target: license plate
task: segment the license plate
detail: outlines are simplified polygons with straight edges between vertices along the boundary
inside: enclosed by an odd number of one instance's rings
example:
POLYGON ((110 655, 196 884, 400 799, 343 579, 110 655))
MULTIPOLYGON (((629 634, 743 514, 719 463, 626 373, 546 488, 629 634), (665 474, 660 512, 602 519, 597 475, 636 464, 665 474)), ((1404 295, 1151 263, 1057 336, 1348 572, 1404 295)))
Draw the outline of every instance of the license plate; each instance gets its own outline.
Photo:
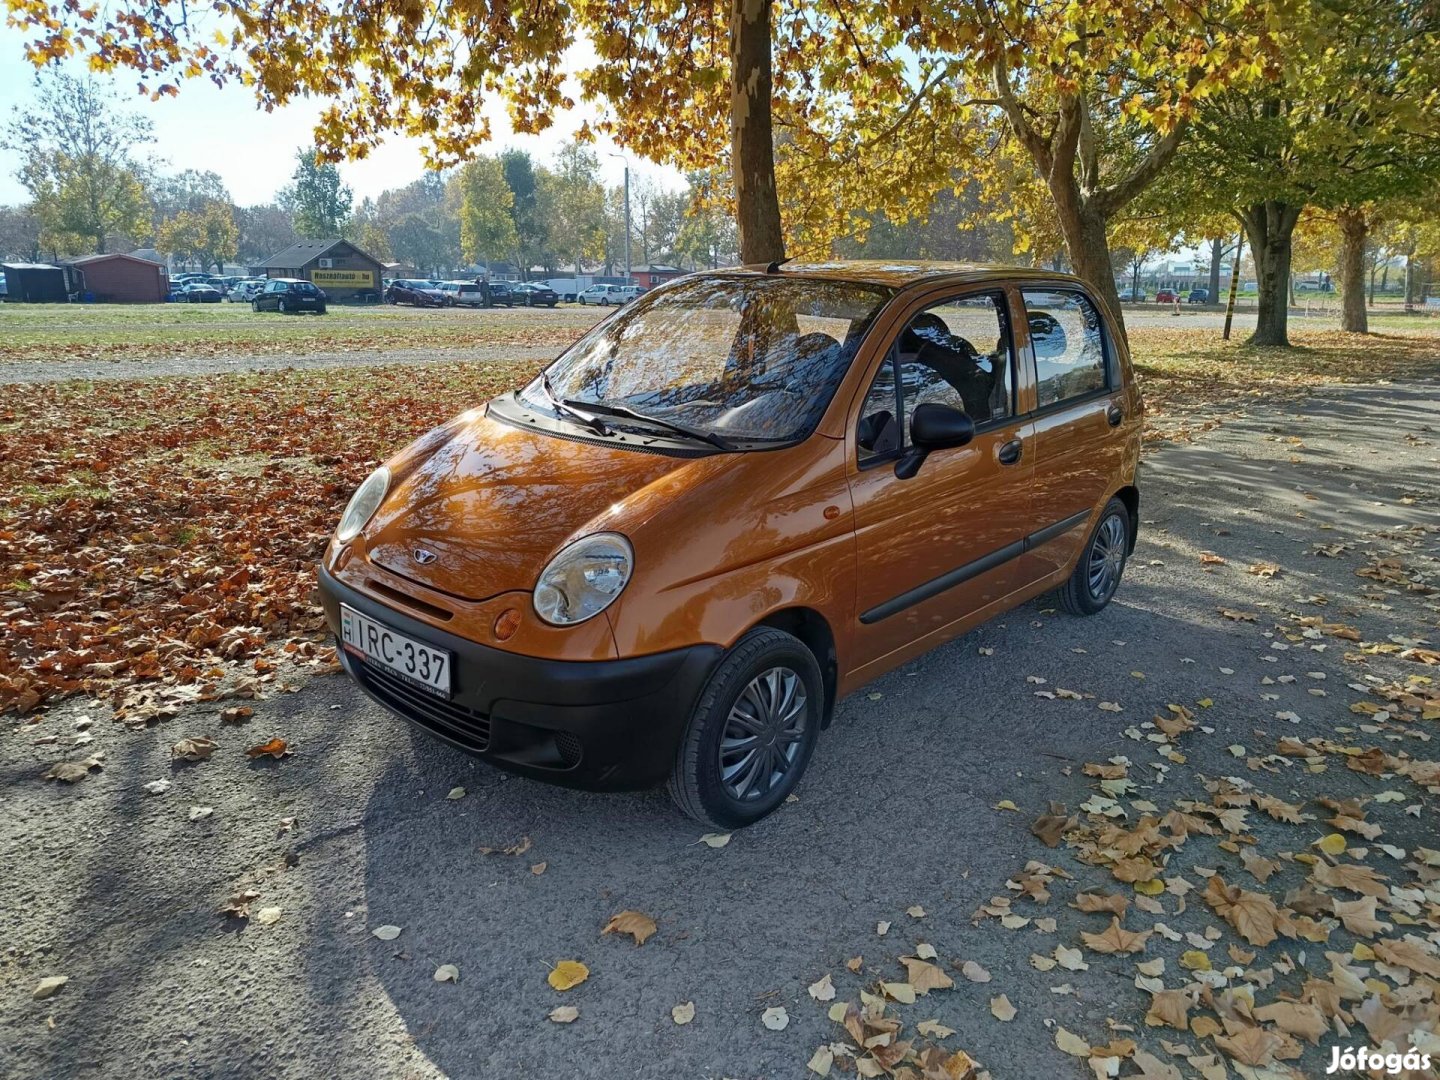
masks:
POLYGON ((346 648, 414 685, 438 696, 450 697, 452 657, 450 652, 432 647, 398 632, 360 612, 342 604, 340 609, 341 641, 346 648))

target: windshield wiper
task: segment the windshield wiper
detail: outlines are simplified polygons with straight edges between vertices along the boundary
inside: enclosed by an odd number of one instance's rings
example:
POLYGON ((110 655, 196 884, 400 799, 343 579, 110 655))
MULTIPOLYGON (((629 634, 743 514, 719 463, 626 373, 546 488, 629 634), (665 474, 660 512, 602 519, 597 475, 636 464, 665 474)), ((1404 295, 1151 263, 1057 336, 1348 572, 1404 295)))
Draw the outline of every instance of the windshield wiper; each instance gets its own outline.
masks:
POLYGON ((598 416, 573 406, 569 402, 556 397, 547 372, 542 371, 540 378, 542 390, 551 405, 557 412, 566 413, 583 423, 601 436, 610 436, 611 430, 598 416))
MULTIPOLYGON (((724 451, 733 452, 739 450, 736 445, 718 434, 665 419, 648 415, 625 406, 606 403, 581 402, 585 407, 595 412, 610 416, 626 418, 654 425, 695 440, 706 442, 724 451)), ((571 407, 571 402, 567 400, 561 403, 571 407)))

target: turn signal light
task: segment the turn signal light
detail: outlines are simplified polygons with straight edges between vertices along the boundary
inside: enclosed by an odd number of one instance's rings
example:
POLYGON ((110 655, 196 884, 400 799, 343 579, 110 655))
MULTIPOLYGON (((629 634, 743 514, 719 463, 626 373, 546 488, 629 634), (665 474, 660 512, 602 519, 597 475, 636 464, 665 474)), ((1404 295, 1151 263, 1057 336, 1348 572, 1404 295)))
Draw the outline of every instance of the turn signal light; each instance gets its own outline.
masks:
POLYGON ((507 608, 496 619, 493 630, 495 638, 502 641, 509 639, 518 630, 520 623, 520 614, 515 608, 507 608))

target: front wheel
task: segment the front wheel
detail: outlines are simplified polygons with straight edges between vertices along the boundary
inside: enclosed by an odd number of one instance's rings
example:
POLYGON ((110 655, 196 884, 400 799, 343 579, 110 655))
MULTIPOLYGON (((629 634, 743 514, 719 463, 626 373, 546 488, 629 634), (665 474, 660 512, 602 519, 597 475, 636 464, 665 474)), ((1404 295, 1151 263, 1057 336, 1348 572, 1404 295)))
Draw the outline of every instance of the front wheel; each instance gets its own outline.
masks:
POLYGON ((277 312, 282 314, 287 313, 288 310, 286 302, 282 299, 277 302, 277 312))
POLYGON ((316 315, 324 315, 328 312, 326 306, 322 305, 316 309, 316 315))
POLYGON ((744 827, 768 815, 785 801, 803 774, 815 746, 823 713, 824 690, 819 666, 809 649, 798 639, 778 629, 763 627, 748 632, 723 658, 700 695, 689 720, 668 785, 671 796, 682 811, 699 822, 721 829, 744 827))
POLYGON ((258 300, 252 300, 251 305, 252 311, 257 313, 261 311, 261 308, 258 300))
POLYGON ((1059 605, 1070 614, 1080 616, 1095 614, 1108 604, 1119 585, 1129 553, 1133 525, 1128 509, 1120 499, 1112 498, 1107 504, 1069 579, 1058 593, 1059 605))

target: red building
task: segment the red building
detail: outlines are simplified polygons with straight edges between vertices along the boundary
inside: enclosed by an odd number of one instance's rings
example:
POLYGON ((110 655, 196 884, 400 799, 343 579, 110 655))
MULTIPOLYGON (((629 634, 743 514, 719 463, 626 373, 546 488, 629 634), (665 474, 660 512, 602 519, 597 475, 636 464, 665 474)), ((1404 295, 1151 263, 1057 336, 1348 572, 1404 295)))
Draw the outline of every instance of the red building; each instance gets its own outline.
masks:
POLYGON ((651 264, 645 268, 632 270, 632 276, 635 284, 644 289, 649 289, 684 275, 686 271, 678 267, 661 264, 651 264))
POLYGON ((94 255, 70 260, 69 265, 80 272, 83 278, 80 292, 89 294, 96 302, 141 303, 164 303, 168 293, 168 275, 164 265, 130 255, 116 253, 94 255))

